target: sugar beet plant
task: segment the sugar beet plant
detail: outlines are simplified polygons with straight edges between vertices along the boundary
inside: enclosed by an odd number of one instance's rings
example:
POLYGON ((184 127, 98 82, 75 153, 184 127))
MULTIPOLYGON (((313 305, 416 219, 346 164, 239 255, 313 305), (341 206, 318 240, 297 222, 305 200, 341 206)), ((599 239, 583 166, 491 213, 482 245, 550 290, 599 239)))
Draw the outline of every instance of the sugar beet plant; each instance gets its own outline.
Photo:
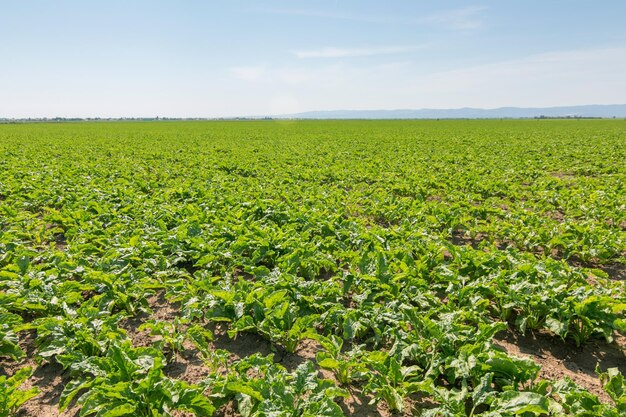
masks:
POLYGON ((616 335, 626 331, 624 278, 626 269, 626 129, 622 121, 418 121, 273 122, 241 122, 22 124, 0 124, 0 416, 38 409, 48 389, 29 376, 40 367, 59 370, 63 384, 59 412, 101 417, 236 414, 244 416, 338 416, 353 413, 356 402, 389 413, 437 417, 468 416, 623 416, 625 383, 619 369, 598 368, 598 378, 607 394, 600 398, 567 378, 545 381, 533 360, 511 356, 493 341, 505 333, 539 332, 559 343, 584 348, 587 343, 615 343, 616 335))

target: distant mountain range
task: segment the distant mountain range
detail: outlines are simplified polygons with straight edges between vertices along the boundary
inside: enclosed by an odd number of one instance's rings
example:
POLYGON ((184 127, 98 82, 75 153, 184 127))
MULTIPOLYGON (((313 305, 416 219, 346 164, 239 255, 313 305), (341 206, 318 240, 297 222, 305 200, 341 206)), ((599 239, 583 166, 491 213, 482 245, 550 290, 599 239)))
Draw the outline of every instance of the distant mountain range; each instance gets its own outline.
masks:
POLYGON ((147 121, 170 120, 247 120, 270 119, 497 119, 508 118, 512 119, 525 118, 626 118, 626 104, 615 104, 611 105, 588 105, 553 107, 538 108, 504 107, 491 109, 473 108, 468 107, 453 109, 406 109, 384 110, 335 110, 313 111, 289 114, 266 116, 208 117, 133 117, 109 118, 91 117, 87 118, 71 117, 0 118, 0 123, 88 121, 147 121))
POLYGON ((536 118, 543 117, 550 118, 573 117, 626 118, 626 104, 618 104, 616 105, 589 105, 537 108, 504 107, 492 109, 470 108, 446 109, 408 109, 386 110, 345 110, 323 111, 312 111, 293 114, 274 116, 274 118, 317 119, 431 119, 466 118, 471 119, 494 118, 536 118))

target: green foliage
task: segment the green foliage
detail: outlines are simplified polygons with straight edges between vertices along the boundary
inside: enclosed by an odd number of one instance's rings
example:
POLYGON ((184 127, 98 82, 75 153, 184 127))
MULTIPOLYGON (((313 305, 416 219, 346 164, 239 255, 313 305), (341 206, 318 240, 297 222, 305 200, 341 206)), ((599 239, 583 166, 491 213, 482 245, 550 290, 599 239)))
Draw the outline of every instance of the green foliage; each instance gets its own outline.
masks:
POLYGON ((158 336, 153 345, 157 350, 164 351, 175 354, 184 350, 184 342, 187 336, 182 326, 187 324, 182 320, 176 317, 173 322, 161 320, 150 320, 143 323, 137 330, 142 331, 148 330, 151 336, 158 336))
POLYGON ((72 372, 80 374, 66 386, 60 400, 60 409, 64 410, 77 395, 81 409, 80 416, 170 416, 172 410, 183 410, 192 412, 199 416, 211 416, 215 409, 211 402, 203 394, 199 387, 165 377, 163 373, 163 358, 158 351, 151 348, 132 348, 128 342, 120 345, 113 344, 109 347, 106 356, 89 358, 72 366, 72 372))
POLYGON ((602 372, 599 368, 595 371, 598 373, 601 382, 604 389, 615 403, 617 411, 622 414, 626 414, 626 381, 624 377, 617 368, 609 368, 606 372, 602 372))
POLYGON ((271 358, 256 357, 238 364, 240 375, 244 375, 246 370, 253 366, 261 371, 260 376, 251 378, 243 377, 226 384, 226 390, 236 395, 239 411, 243 417, 250 417, 272 415, 293 415, 313 417, 318 416, 338 417, 344 415, 334 398, 348 396, 347 391, 336 387, 332 381, 318 378, 314 364, 309 361, 302 364, 292 373, 286 373, 285 370, 271 362, 271 358))
POLYGON ((33 356, 41 364, 60 363, 68 378, 60 407, 79 406, 81 415, 170 415, 176 410, 207 416, 232 401, 242 415, 341 415, 340 401, 354 388, 396 412, 417 413, 423 395, 435 402, 425 416, 618 416, 623 414, 623 378, 612 369, 599 375, 614 404, 607 404, 572 382, 539 380, 539 366, 529 360, 509 356, 492 342, 502 332, 552 332, 556 342, 581 346, 600 337, 611 343, 615 331, 626 331, 626 282, 618 279, 625 270, 626 151, 623 121, 346 121, 24 124, 0 125, 0 357, 16 366, 35 337, 33 356), (186 355, 198 355, 197 384, 188 384, 175 372, 186 355), (304 356, 315 359, 290 372, 279 364, 304 356), (238 346, 243 341, 254 340, 255 346, 238 346), (255 350, 276 355, 253 355, 255 350))
POLYGON ((347 385, 354 381, 360 381, 365 379, 368 371, 365 360, 365 353, 362 346, 355 346, 352 350, 346 352, 342 351, 343 345, 343 340, 335 335, 331 335, 327 337, 316 335, 312 337, 319 342, 322 348, 320 352, 316 353, 316 362, 321 368, 331 370, 340 384, 347 385))
POLYGON ((21 390, 20 387, 32 374, 32 369, 29 367, 23 367, 16 372, 13 376, 7 378, 6 376, 0 376, 0 417, 12 417, 22 404, 34 397, 40 392, 36 387, 25 390, 21 390))
POLYGON ((66 315, 49 317, 38 319, 33 322, 32 327, 37 330, 37 338, 36 342, 38 347, 37 356, 47 360, 55 360, 66 368, 83 359, 104 354, 113 341, 124 339, 126 332, 117 326, 122 316, 103 314, 100 309, 85 305, 77 310, 66 310, 66 315))
POLYGON ((382 352, 374 352, 368 356, 367 362, 372 372, 365 389, 374 394, 376 399, 381 399, 385 401, 392 411, 396 411, 400 413, 404 412, 404 400, 409 394, 424 391, 429 387, 428 382, 423 380, 420 373, 420 368, 416 366, 403 367, 395 357, 386 355, 382 352))
POLYGON ((4 309, 0 308, 0 356, 5 356, 17 360, 21 359, 24 355, 23 350, 19 347, 18 338, 15 332, 15 327, 20 324, 21 324, 22 320, 20 316, 5 311, 4 309))

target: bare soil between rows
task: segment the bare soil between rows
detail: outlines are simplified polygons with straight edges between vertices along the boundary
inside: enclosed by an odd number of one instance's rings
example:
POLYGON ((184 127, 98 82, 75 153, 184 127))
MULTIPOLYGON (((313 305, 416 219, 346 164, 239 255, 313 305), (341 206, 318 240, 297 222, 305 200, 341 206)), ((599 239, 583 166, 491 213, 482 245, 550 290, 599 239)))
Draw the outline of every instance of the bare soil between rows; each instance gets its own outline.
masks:
POLYGON ((557 380, 567 377, 596 395, 604 402, 610 402, 610 399, 603 389, 595 371, 598 365, 604 372, 609 368, 618 368, 622 373, 626 373, 626 337, 622 335, 617 335, 613 343, 608 343, 603 339, 596 339, 590 340, 581 347, 577 347, 571 342, 562 340, 556 336, 544 331, 540 331, 524 335, 512 330, 508 330, 497 335, 494 339, 495 344, 503 348, 511 355, 529 358, 541 366, 539 377, 545 379, 557 380))

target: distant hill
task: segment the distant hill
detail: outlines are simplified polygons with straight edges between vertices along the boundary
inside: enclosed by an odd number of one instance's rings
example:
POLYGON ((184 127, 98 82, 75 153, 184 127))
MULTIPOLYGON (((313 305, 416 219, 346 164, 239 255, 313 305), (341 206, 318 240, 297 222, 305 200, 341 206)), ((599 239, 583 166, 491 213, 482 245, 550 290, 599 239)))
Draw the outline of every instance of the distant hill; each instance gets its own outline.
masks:
POLYGON ((386 110, 345 110, 323 111, 312 111, 293 114, 274 116, 276 118, 319 119, 425 119, 468 118, 472 119, 489 118, 532 118, 545 117, 549 118, 570 117, 591 117, 610 118, 615 117, 622 118, 626 117, 626 103, 616 105, 588 105, 559 107, 537 108, 504 107, 492 109, 470 108, 446 109, 408 109, 386 110))

